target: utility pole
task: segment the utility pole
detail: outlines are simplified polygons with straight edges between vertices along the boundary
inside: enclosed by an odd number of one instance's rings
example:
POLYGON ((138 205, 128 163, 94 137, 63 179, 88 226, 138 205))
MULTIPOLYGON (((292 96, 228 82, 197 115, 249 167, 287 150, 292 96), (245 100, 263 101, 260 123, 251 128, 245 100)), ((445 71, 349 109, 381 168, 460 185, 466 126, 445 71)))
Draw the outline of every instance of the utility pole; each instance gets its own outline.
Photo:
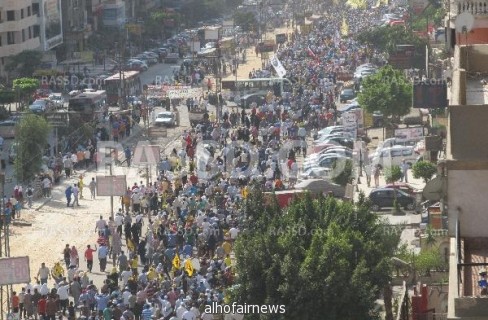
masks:
MULTIPOLYGON (((0 174, 1 194, 2 198, 0 212, 0 258, 10 257, 9 229, 9 225, 12 217, 7 217, 5 210, 5 172, 1 171, 0 174)), ((10 294, 12 291, 12 285, 2 285, 0 288, 0 320, 4 320, 4 315, 10 313, 10 294)))
MULTIPOLYGON (((114 218, 114 196, 112 195, 111 194, 110 199, 111 213, 111 217, 114 218)), ((112 178, 113 174, 113 160, 111 157, 111 162, 109 168, 109 174, 112 178)), ((111 152, 115 151, 116 153, 117 151, 116 149, 112 149, 111 152)))

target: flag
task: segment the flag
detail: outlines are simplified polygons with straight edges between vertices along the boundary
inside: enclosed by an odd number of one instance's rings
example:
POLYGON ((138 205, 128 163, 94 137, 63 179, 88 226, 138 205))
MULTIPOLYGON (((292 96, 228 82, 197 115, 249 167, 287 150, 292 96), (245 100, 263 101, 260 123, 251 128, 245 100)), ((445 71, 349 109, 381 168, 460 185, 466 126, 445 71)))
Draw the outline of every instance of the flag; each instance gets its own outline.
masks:
POLYGON ((307 47, 307 52, 309 56, 315 59, 316 59, 316 57, 315 53, 311 50, 310 46, 307 47))
POLYGON ((192 263, 190 259, 187 259, 185 262, 185 270, 191 278, 192 274, 193 276, 194 270, 192 263))
POLYGON ((341 30, 341 35, 343 36, 347 36, 349 33, 349 27, 347 23, 345 16, 342 21, 341 30))
POLYGON ((174 269, 179 269, 180 267, 180 259, 178 255, 179 254, 175 254, 175 256, 172 262, 174 269))
POLYGON ((281 63, 279 59, 275 56, 274 56, 270 58, 270 62, 272 65, 274 69, 280 78, 282 78, 285 76, 286 72, 286 70, 281 63))

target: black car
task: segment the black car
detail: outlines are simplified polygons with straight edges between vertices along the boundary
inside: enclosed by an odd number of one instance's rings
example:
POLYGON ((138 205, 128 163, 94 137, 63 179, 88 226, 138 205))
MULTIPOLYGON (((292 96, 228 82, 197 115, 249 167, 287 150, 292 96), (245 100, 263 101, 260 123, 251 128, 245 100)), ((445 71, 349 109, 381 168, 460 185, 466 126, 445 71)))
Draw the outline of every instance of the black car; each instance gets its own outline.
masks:
POLYGON ((396 192, 396 200, 399 205, 407 210, 415 210, 415 198, 412 196, 400 190, 393 188, 379 188, 371 191, 369 198, 372 204, 372 211, 378 211, 384 207, 389 207, 394 208, 395 194, 396 192))
POLYGON ((261 94, 247 94, 249 95, 242 96, 240 100, 240 104, 239 106, 243 108, 248 108, 250 107, 252 103, 256 103, 258 107, 263 105, 265 102, 266 101, 265 97, 261 94))

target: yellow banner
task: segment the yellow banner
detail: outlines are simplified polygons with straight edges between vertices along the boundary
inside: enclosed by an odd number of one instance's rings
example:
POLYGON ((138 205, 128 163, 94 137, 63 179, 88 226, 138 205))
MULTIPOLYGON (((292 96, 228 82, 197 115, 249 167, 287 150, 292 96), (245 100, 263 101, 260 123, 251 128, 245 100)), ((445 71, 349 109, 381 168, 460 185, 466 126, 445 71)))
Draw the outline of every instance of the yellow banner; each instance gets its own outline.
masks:
POLYGON ((187 259, 185 262, 185 270, 191 278, 192 274, 193 276, 194 270, 192 263, 190 259, 187 259))
POLYGON ((178 255, 179 254, 176 254, 172 262, 173 266, 175 269, 179 269, 180 267, 180 259, 178 255))

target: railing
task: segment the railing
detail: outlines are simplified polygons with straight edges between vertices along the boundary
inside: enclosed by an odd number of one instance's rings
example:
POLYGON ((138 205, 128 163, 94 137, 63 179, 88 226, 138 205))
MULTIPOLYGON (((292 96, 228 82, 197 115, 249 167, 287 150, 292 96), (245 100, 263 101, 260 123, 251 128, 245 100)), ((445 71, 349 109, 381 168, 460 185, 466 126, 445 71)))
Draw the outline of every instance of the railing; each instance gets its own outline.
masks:
POLYGON ((488 15, 488 1, 456 1, 451 5, 455 6, 453 8, 455 12, 455 14, 460 14, 466 12, 467 12, 473 15, 488 15))
POLYGON ((410 300, 407 289, 406 282, 404 281, 399 301, 397 315, 396 320, 408 320, 409 318, 409 304, 410 300))

